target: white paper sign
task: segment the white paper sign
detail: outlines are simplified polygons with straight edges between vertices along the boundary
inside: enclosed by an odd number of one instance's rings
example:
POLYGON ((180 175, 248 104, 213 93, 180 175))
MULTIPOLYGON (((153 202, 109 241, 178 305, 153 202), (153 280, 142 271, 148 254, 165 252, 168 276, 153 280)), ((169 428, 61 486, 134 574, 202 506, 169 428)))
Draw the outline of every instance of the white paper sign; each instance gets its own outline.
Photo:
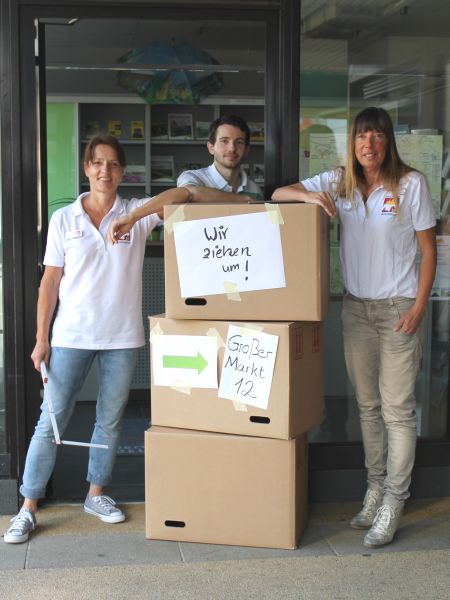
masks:
POLYGON ((267 212, 240 215, 179 222, 174 224, 175 243, 181 292, 182 297, 204 296, 217 294, 286 287, 279 224, 272 223, 267 212))
POLYGON ((153 341, 151 350, 154 384, 160 386, 208 388, 218 388, 217 373, 217 339, 213 336, 161 335, 153 341))
POLYGON ((436 274, 432 290, 432 296, 437 296, 450 297, 450 236, 442 235, 436 236, 437 258, 436 274))
POLYGON ((230 325, 227 338, 218 394, 220 398, 225 398, 261 408, 267 410, 278 343, 278 336, 239 326, 230 325))

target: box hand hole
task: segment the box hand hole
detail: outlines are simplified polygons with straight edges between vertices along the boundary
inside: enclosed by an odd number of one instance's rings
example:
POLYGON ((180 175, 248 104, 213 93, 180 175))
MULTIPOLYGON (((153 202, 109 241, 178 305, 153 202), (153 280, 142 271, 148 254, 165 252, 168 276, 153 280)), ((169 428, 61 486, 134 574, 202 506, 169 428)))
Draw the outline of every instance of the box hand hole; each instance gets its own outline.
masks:
POLYGON ((266 417, 258 416, 250 416, 249 420, 254 423, 267 424, 271 423, 270 422, 270 418, 266 417))
POLYGON ((170 527, 184 528, 185 526, 185 522, 181 521, 173 520, 166 520, 165 522, 165 526, 170 527))
POLYGON ((207 304, 207 300, 204 298, 186 298, 185 300, 185 304, 189 306, 204 306, 207 304))

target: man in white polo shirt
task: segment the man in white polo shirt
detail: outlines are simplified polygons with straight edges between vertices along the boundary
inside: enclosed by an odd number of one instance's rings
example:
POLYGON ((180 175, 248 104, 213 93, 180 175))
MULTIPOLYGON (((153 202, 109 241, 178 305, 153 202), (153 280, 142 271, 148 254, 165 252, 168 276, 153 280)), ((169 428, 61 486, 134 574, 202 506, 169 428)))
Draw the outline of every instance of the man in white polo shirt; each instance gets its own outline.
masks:
POLYGON ((250 147, 250 130, 245 120, 238 116, 231 115, 219 117, 212 122, 209 129, 207 147, 209 152, 214 158, 214 162, 208 167, 200 169, 183 171, 179 176, 177 182, 178 187, 193 186, 207 188, 212 200, 234 201, 245 199, 236 197, 242 195, 249 200, 263 200, 263 193, 259 187, 247 174, 242 165, 243 160, 247 157, 250 147))

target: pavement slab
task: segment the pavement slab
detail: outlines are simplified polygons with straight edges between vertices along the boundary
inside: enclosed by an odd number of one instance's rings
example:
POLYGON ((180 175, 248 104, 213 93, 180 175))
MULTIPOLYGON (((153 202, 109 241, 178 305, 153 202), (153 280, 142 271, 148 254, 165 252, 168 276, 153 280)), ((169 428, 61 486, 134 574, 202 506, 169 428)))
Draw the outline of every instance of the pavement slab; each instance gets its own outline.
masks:
MULTIPOLYGON (((446 600, 450 599, 450 498, 409 501, 394 542, 380 549, 368 549, 361 544, 365 531, 352 530, 348 524, 350 517, 361 508, 358 503, 318 504, 311 506, 309 520, 298 550, 286 550, 151 540, 145 539, 145 505, 140 503, 121 506, 128 518, 123 524, 106 524, 84 512, 82 504, 47 505, 38 512, 38 527, 27 543, 15 545, 0 542, 0 598, 28 600, 55 598, 59 600, 172 599, 195 600, 250 599, 317 600, 413 600, 417 599, 446 600)), ((5 531, 11 516, 0 517, 0 527, 5 531)))

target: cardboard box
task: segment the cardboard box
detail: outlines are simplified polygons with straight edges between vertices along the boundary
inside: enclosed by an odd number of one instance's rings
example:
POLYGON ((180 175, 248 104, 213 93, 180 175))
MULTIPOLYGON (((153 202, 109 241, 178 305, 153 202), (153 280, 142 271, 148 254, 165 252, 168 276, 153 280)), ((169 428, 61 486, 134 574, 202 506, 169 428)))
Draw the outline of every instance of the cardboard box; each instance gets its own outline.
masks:
POLYGON ((264 204, 201 204, 165 206, 165 271, 166 313, 169 318, 190 319, 263 320, 321 321, 326 317, 329 299, 329 223, 324 211, 316 205, 296 203, 264 204))
POLYGON ((307 441, 305 436, 289 441, 157 427, 153 427, 145 433, 146 537, 151 539, 291 549, 297 547, 307 519, 307 441))
POLYGON ((150 335, 152 424, 156 425, 282 439, 293 438, 321 423, 323 419, 323 375, 322 324, 318 322, 261 322, 253 323, 214 321, 171 320, 160 315, 150 317, 150 335), (216 389, 200 387, 202 381, 195 370, 185 375, 183 369, 169 369, 172 378, 160 385, 164 369, 161 353, 162 344, 171 343, 175 354, 180 354, 178 339, 171 336, 185 336, 195 344, 185 353, 195 357, 198 351, 197 336, 204 336, 209 341, 216 341, 216 349, 211 360, 216 378, 216 389), (272 373, 266 363, 267 337, 278 336, 272 373), (231 398, 220 396, 217 384, 221 384, 224 371, 233 380, 228 384, 235 393, 231 398), (253 384, 252 397, 248 398, 245 393, 253 384), (187 382, 180 378, 189 376, 193 377, 187 382), (228 333, 239 334, 231 336, 227 345, 228 333), (235 351, 230 353, 228 345, 235 351))

